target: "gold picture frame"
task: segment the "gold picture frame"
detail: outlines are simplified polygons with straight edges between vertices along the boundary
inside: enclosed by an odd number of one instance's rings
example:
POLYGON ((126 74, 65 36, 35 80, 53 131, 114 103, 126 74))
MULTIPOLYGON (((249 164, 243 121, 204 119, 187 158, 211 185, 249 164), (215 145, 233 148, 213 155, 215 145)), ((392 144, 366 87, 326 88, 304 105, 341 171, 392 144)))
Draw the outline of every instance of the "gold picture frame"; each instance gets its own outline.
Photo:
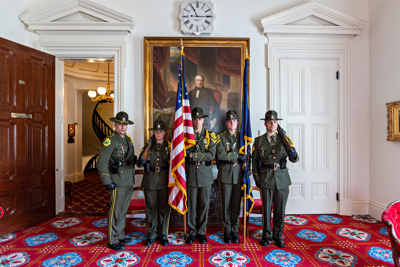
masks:
MULTIPOLYGON (((236 47, 240 49, 240 54, 236 53, 237 57, 241 61, 234 65, 236 69, 235 86, 235 95, 240 97, 234 101, 236 107, 241 105, 241 99, 243 88, 243 82, 244 62, 246 55, 246 50, 249 54, 249 48, 250 38, 221 38, 177 37, 144 37, 144 112, 145 116, 144 121, 144 141, 146 142, 150 137, 149 128, 152 128, 154 115, 156 114, 156 119, 160 115, 154 112, 154 107, 158 109, 157 104, 154 99, 153 91, 154 69, 154 48, 160 49, 160 47, 164 48, 169 47, 169 52, 174 48, 175 50, 180 48, 182 39, 184 50, 188 48, 198 48, 198 50, 204 51, 207 49, 217 49, 234 48, 237 53, 236 47), (240 65, 240 76, 236 75, 240 65)), ((169 95, 173 94, 172 90, 176 90, 177 84, 171 82, 169 85, 165 85, 166 89, 170 88, 169 95), (173 89, 170 87, 176 87, 173 89)), ((188 91, 190 94, 192 80, 185 79, 188 86, 188 91)), ((165 121, 170 132, 172 127, 171 120, 165 121)), ((172 64, 171 58, 169 54, 166 65, 172 64)), ((201 56, 199 51, 198 59, 203 60, 207 56, 201 56)), ((171 106, 168 111, 172 117, 173 109, 171 106)), ((167 104, 175 107, 173 100, 167 104)), ((174 74, 176 72, 176 77, 178 77, 178 72, 174 68, 174 74)), ((206 77, 204 86, 208 87, 206 77)), ((226 109, 221 109, 219 113, 223 113, 226 109)), ((167 77, 173 75, 171 70, 167 77)), ((224 94, 220 93, 220 95, 228 95, 225 91, 224 94)), ((188 58, 186 55, 185 60, 185 65, 188 58)), ((156 57, 156 67, 158 65, 156 57)), ((242 110, 237 110, 238 114, 242 110)), ((186 72, 187 66, 184 67, 186 72)), ((232 102, 227 100, 228 103, 232 102)), ((167 134, 167 140, 169 139, 167 134)), ((228 78, 224 76, 223 78, 228 78)))
POLYGON ((394 141, 399 142, 400 140, 400 126, 399 122, 400 112, 400 101, 394 101, 396 102, 391 102, 386 104, 387 112, 387 121, 388 119, 387 128, 387 141, 394 141))

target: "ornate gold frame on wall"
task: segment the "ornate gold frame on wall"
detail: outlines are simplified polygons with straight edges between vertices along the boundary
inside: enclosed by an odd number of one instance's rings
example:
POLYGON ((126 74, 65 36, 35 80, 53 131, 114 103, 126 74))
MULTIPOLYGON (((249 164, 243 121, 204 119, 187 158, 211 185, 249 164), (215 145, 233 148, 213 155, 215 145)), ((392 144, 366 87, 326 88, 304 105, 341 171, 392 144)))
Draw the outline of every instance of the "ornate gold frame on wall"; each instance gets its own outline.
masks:
POLYGON ((144 37, 144 112, 145 116, 144 121, 144 140, 146 143, 150 136, 148 129, 152 127, 153 119, 153 47, 181 47, 181 39, 183 42, 183 47, 236 47, 241 49, 241 92, 243 92, 243 80, 244 62, 246 54, 246 49, 250 55, 249 46, 250 38, 213 38, 183 37, 185 38, 177 37, 144 37))
POLYGON ((388 119, 387 128, 387 141, 400 141, 400 130, 399 126, 400 108, 400 101, 395 101, 397 102, 391 102, 386 104, 387 112, 387 121, 388 119))

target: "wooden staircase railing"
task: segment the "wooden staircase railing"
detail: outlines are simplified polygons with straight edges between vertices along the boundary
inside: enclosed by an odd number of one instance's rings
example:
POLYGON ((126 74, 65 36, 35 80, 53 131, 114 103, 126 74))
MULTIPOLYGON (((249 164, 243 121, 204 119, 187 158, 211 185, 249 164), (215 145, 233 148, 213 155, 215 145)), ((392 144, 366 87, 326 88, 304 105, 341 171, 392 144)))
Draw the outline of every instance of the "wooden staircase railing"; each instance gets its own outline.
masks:
POLYGON ((107 103, 104 101, 99 101, 96 106, 93 112, 92 119, 92 126, 95 133, 98 138, 101 142, 108 136, 113 132, 113 129, 109 127, 107 123, 102 119, 100 115, 97 111, 97 106, 101 103, 107 103))

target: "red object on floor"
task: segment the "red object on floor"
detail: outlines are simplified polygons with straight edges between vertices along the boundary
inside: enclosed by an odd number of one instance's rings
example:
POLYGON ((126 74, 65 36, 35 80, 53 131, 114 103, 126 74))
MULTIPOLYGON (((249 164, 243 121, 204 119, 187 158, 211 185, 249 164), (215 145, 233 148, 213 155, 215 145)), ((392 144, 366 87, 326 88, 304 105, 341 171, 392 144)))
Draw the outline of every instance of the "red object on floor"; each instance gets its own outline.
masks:
MULTIPOLYGON (((193 245, 185 245, 183 238, 183 229, 169 229, 169 245, 164 247, 157 241, 150 247, 144 247, 145 239, 145 222, 141 219, 127 219, 125 234, 134 240, 127 245, 125 251, 113 251, 106 247, 107 221, 105 217, 58 217, 30 228, 0 237, 0 266, 8 266, 10 261, 18 261, 18 266, 57 266, 57 263, 70 264, 67 266, 171 266, 173 262, 179 266, 248 266, 377 266, 393 266, 390 242, 386 228, 382 223, 368 216, 310 215, 286 216, 283 237, 287 248, 278 248, 272 240, 268 247, 261 247, 258 242, 261 237, 262 220, 259 216, 250 218, 248 244, 223 244, 223 233, 221 228, 207 228, 208 243, 203 245, 199 244, 197 237, 193 245)), ((243 243, 243 234, 239 234, 243 243)))
POLYGON ((146 206, 145 204, 145 200, 143 199, 132 199, 129 206, 128 211, 135 210, 145 210, 146 206))

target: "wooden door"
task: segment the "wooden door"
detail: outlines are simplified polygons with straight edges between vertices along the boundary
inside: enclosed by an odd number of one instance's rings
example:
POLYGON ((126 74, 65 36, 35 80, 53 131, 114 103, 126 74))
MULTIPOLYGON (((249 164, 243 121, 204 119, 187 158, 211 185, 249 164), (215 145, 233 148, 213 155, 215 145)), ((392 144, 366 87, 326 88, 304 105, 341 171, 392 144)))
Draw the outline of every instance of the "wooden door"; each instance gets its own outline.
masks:
POLYGON ((4 211, 4 215, 0 220, 0 236, 34 225, 55 217, 55 131, 54 127, 55 119, 55 57, 31 48, 0 38, 0 206, 4 211), (23 115, 30 114, 32 118, 13 118, 12 115, 23 115))
POLYGON ((283 59, 280 63, 280 76, 283 126, 293 141, 296 149, 299 153, 301 159, 297 162, 288 164, 292 181, 286 213, 294 214, 338 213, 338 203, 335 196, 338 191, 338 142, 337 138, 338 126, 338 82, 336 78, 336 72, 338 68, 337 60, 321 59, 283 59))

